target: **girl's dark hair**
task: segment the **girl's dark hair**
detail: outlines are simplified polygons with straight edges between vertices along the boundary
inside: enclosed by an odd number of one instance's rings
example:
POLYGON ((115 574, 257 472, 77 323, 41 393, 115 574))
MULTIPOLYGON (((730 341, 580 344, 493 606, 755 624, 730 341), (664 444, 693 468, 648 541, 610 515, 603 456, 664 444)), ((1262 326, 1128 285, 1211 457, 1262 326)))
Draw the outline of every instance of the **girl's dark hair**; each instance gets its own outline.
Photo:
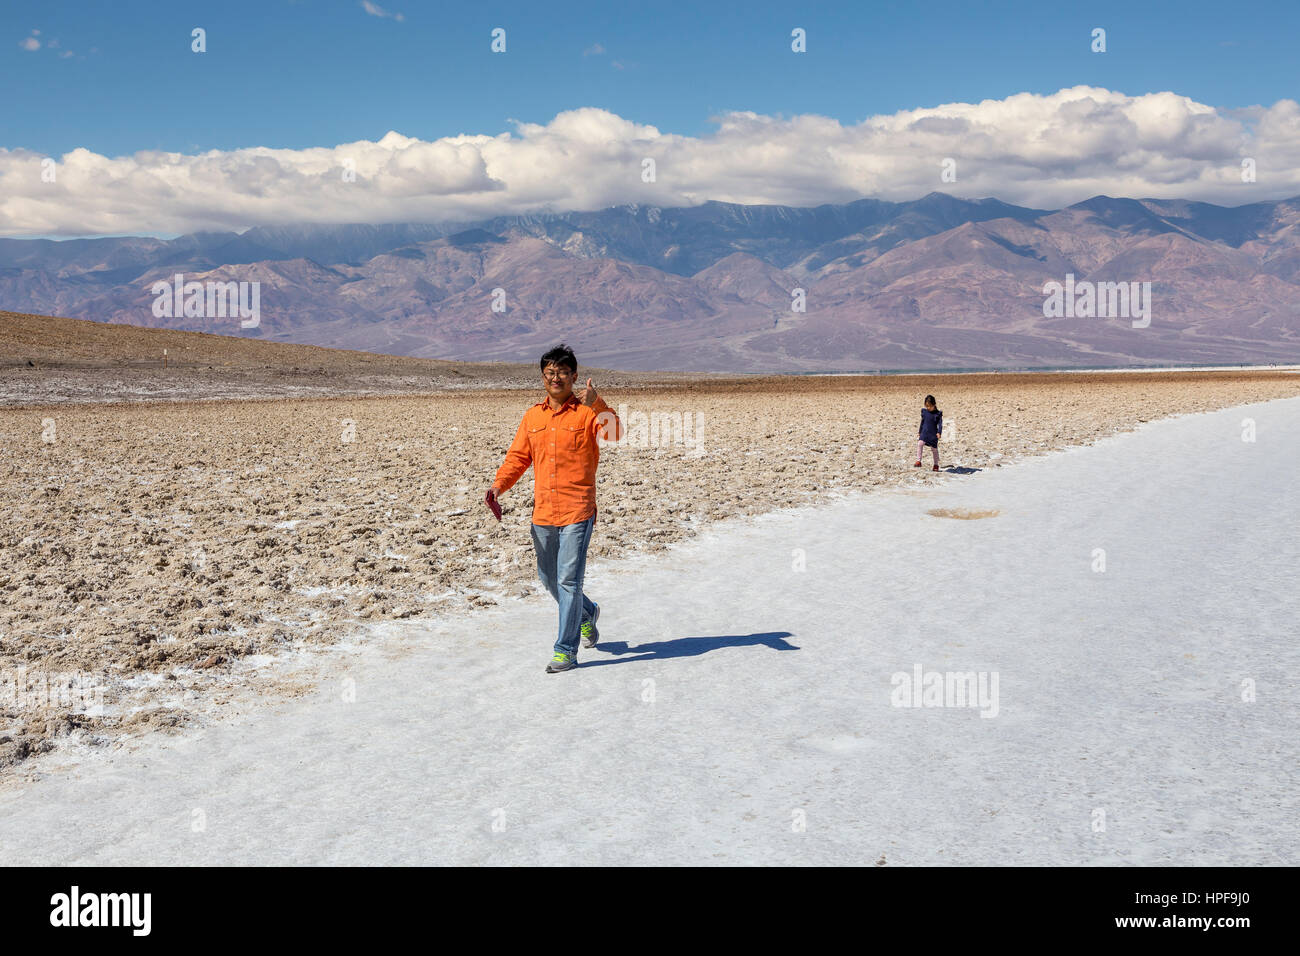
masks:
POLYGON ((937 404, 933 395, 926 395, 923 403, 930 405, 935 405, 936 412, 938 409, 937 404))
POLYGON ((578 363, 575 354, 567 345, 561 343, 541 356, 540 363, 540 369, 544 371, 548 365, 553 364, 566 367, 572 372, 576 373, 578 363))

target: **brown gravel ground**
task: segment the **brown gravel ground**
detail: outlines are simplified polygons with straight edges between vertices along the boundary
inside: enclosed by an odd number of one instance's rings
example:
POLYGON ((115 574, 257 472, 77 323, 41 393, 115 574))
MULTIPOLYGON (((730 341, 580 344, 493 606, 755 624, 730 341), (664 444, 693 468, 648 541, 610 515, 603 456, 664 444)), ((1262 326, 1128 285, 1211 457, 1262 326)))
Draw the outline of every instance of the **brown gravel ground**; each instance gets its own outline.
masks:
MULTIPOLYGON (((0 408, 0 775, 71 736, 81 743, 111 746, 152 730, 183 727, 252 691, 270 695, 300 693, 304 685, 271 676, 259 663, 324 648, 356 634, 359 622, 401 619, 519 599, 550 600, 536 588, 530 540, 531 472, 503 497, 504 524, 493 522, 480 503, 526 406, 542 397, 522 371, 508 389, 462 389, 427 395, 153 403, 63 404, 0 408), (103 715, 74 714, 66 703, 4 698, 4 681, 73 673, 104 687, 103 715)), ((682 379, 672 384, 609 386, 596 374, 596 387, 616 410, 681 414, 699 426, 700 448, 677 443, 603 450, 598 489, 600 511, 591 551, 593 562, 635 550, 658 552, 708 521, 809 503, 819 494, 962 480, 957 475, 910 468, 922 396, 934 392, 946 416, 941 465, 985 469, 1130 429, 1147 420, 1300 394, 1300 375, 1285 371, 682 379)))

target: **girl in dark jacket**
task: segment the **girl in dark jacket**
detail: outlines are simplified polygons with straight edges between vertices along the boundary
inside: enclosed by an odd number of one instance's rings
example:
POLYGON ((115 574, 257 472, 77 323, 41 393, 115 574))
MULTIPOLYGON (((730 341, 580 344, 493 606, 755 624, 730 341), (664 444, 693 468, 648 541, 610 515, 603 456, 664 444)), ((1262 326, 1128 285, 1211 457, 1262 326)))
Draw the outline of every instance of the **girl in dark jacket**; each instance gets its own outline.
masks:
POLYGON ((927 395, 924 400, 924 406, 918 436, 917 457, 913 467, 920 467, 923 450, 927 445, 931 448, 933 459, 933 471, 939 471, 938 464, 939 460, 938 443, 942 433, 942 412, 937 409, 935 398, 931 395, 927 395))

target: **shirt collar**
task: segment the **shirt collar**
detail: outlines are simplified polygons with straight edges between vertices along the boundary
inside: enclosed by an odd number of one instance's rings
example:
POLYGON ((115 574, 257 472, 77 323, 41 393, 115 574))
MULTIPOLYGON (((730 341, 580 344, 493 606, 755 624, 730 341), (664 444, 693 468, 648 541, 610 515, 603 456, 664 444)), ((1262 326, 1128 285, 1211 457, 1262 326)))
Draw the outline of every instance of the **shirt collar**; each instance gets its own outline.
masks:
MULTIPOLYGON (((563 411, 571 404, 576 407, 581 403, 576 398, 576 393, 572 393, 569 397, 559 408, 554 411, 557 413, 563 411)), ((550 408, 549 397, 545 397, 538 403, 536 407, 550 408)))

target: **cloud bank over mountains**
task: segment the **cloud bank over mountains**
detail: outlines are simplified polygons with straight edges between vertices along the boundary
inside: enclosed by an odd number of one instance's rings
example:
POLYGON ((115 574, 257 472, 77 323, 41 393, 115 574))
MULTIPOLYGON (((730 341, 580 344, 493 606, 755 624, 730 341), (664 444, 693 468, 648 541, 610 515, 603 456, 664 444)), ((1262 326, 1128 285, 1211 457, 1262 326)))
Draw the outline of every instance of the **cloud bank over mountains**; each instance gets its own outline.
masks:
POLYGON ((1024 93, 977 103, 956 103, 867 118, 854 126, 813 114, 781 118, 736 110, 714 118, 718 128, 705 138, 668 134, 595 107, 560 112, 547 124, 516 122, 513 134, 448 136, 429 143, 390 131, 378 140, 296 150, 254 147, 196 154, 150 151, 109 158, 81 148, 55 158, 20 148, 0 150, 0 235, 174 234, 290 223, 455 222, 534 212, 585 211, 632 203, 678 208, 707 201, 808 206, 869 197, 902 202, 938 190, 966 198, 994 197, 1035 208, 1060 208, 1096 195, 1191 199, 1231 206, 1300 194, 1300 104, 1290 99, 1242 109, 1218 109, 1168 91, 1135 96, 1080 85, 1048 95, 1024 93), (1243 160, 1253 170, 1254 182, 1243 181, 1243 160))

